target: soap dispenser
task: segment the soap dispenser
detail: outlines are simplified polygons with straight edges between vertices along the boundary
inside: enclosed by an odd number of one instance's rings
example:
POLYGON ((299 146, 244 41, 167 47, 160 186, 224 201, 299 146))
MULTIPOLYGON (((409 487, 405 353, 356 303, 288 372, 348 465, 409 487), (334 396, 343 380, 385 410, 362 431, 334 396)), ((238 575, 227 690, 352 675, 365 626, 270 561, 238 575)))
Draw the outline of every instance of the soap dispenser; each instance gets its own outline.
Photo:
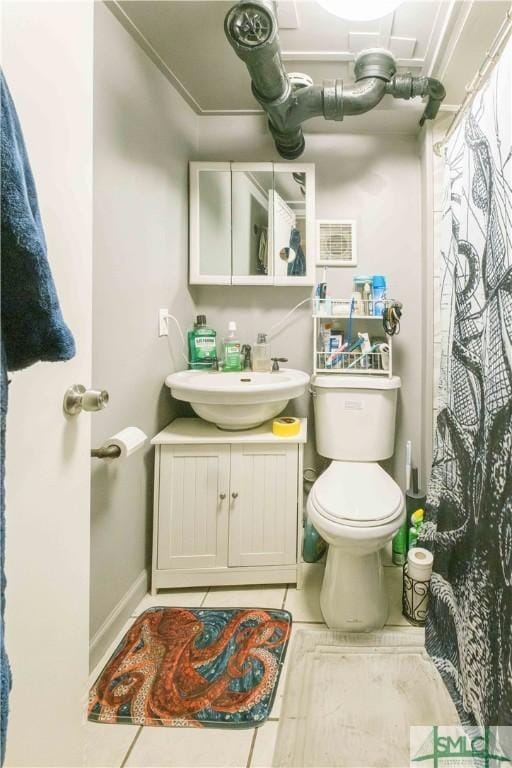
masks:
POLYGON ((253 350, 253 371, 270 372, 272 367, 270 344, 267 340, 267 335, 264 333, 258 333, 257 337, 257 341, 254 345, 253 350))

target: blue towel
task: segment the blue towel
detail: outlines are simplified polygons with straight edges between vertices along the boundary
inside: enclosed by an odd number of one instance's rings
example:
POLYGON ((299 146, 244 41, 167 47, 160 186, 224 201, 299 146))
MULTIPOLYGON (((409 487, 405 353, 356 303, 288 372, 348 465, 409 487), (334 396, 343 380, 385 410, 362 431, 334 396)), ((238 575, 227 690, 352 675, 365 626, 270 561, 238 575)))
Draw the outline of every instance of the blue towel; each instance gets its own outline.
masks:
POLYGON ((21 369, 39 361, 63 361, 72 358, 75 353, 74 339, 63 320, 47 257, 46 243, 37 201, 36 189, 16 111, 2 72, 1 77, 1 252, 1 374, 0 518, 1 601, 0 622, 0 757, 3 765, 5 750, 9 693, 11 681, 4 645, 5 577, 4 569, 5 541, 4 467, 5 463, 5 420, 7 409, 7 371, 21 369))
POLYGON ((294 250, 296 254, 295 260, 288 265, 287 272, 288 276, 306 276, 306 262, 304 253, 301 244, 301 236, 299 230, 295 228, 292 228, 290 236, 290 249, 294 250))

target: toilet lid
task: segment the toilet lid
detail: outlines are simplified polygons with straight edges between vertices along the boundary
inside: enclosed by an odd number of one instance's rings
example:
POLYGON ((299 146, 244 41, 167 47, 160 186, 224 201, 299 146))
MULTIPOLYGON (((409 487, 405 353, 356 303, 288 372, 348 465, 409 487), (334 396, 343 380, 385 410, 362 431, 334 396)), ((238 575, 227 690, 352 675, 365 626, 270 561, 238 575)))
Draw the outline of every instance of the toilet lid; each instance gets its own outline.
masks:
POLYGON ((377 463, 343 462, 334 461, 315 483, 311 491, 311 500, 319 515, 334 522, 355 526, 378 526, 389 522, 399 515, 403 506, 403 495, 398 485, 377 463))

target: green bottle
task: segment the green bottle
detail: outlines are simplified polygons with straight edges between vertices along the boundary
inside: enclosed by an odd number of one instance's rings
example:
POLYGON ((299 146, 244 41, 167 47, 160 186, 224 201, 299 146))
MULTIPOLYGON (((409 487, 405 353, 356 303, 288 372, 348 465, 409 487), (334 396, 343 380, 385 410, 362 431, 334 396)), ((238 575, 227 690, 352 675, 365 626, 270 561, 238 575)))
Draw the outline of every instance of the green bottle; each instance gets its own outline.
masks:
POLYGON ((241 354, 241 346, 237 336, 237 327, 236 322, 230 321, 228 324, 228 334, 223 340, 223 370, 227 372, 240 371, 242 370, 241 354))
MULTIPOLYGON (((410 536, 412 532, 409 526, 416 528, 415 521, 411 519, 411 515, 420 509, 424 508, 426 499, 424 491, 421 491, 418 486, 418 468, 413 468, 411 473, 412 479, 412 488, 408 489, 406 496, 406 518, 392 541, 392 562, 397 565, 402 565, 406 562, 408 550, 410 546, 410 536)), ((414 534, 412 534, 412 540, 414 543, 414 534)))
POLYGON ((206 315, 198 315, 193 329, 188 332, 189 368, 194 369, 212 369, 217 360, 216 335, 216 331, 206 325, 206 315))

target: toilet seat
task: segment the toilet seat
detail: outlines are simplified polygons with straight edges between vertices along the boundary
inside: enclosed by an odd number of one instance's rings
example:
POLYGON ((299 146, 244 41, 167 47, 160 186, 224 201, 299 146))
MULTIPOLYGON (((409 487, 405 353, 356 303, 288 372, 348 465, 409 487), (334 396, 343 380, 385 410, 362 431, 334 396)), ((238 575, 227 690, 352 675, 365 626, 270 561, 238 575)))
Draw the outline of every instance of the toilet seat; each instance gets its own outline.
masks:
POLYGON ((309 501, 319 516, 339 525, 362 527, 375 527, 387 524, 400 515, 404 502, 401 490, 394 480, 375 462, 353 462, 333 461, 328 468, 314 484, 310 494, 309 501))

